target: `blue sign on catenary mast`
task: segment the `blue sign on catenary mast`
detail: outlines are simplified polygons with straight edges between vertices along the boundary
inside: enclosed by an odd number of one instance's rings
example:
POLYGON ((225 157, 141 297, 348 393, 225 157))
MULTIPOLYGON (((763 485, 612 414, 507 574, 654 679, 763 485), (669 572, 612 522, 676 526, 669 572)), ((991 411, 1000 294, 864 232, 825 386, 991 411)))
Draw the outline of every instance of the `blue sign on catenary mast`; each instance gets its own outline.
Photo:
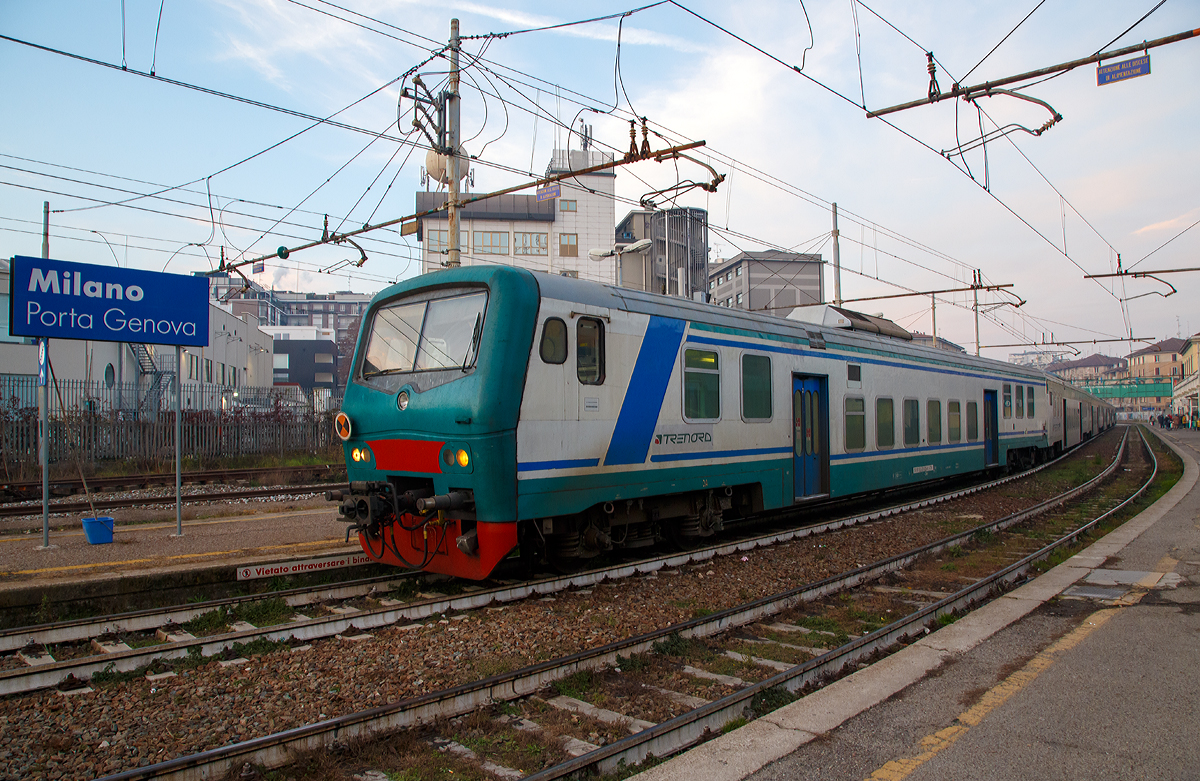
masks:
POLYGON ((10 330, 12 335, 19 336, 191 346, 207 346, 209 341, 209 284, 207 278, 14 255, 10 265, 11 305, 10 330))

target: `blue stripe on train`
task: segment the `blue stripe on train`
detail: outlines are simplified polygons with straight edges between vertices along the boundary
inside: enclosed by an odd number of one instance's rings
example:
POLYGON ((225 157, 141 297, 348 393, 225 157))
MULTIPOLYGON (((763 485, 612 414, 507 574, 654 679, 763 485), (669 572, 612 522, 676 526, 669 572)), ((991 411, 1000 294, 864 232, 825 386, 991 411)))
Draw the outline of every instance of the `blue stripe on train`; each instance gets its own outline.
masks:
POLYGON ((641 464, 645 462, 687 322, 681 320, 652 316, 648 324, 604 461, 605 465, 641 464))
POLYGON ((599 463, 599 459, 593 458, 589 459, 580 459, 545 461, 535 462, 522 462, 517 465, 517 472, 532 471, 538 471, 562 469, 596 467, 599 463))

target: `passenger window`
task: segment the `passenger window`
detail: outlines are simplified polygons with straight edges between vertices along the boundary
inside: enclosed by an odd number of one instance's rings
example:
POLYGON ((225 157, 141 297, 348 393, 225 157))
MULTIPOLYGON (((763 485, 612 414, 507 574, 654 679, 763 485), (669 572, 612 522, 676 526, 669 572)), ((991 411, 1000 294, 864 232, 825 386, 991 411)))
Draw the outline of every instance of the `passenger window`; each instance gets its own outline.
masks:
POLYGON ((941 404, 939 400, 927 400, 927 424, 928 444, 941 443, 942 426, 941 413, 941 404))
POLYGON ((1031 418, 1035 416, 1034 387, 1027 387, 1027 404, 1026 406, 1027 416, 1031 418))
POLYGON ((742 360, 742 415, 745 420, 767 420, 772 417, 771 359, 767 356, 753 355, 743 355, 742 360))
POLYGON ((1024 388, 1020 385, 1016 386, 1015 407, 1015 418, 1023 418, 1025 413, 1024 406, 1024 388))
POLYGON ((916 446, 920 444, 919 420, 919 402, 915 399, 905 399, 903 405, 903 420, 904 442, 905 446, 916 446))
POLYGON ((978 403, 970 400, 967 404, 967 440, 972 441, 977 440, 979 436, 978 431, 978 403))
POLYGON ((605 378, 604 353, 604 339, 603 324, 599 320, 592 318, 580 318, 577 327, 577 375, 581 384, 598 385, 603 383, 605 378))
POLYGON ((566 362, 568 352, 567 343, 567 328, 565 322, 558 318, 548 318, 544 324, 540 348, 540 356, 543 362, 550 364, 562 364, 566 362))
POLYGON ((1003 384, 1003 418, 1008 419, 1012 418, 1012 386, 1008 384, 1003 384))
POLYGON ((861 398, 845 398, 845 447, 846 451, 865 449, 865 401, 861 398))
POLYGON ((894 447, 895 440, 893 399, 889 398, 879 398, 876 402, 877 447, 881 449, 894 447))
POLYGON ((694 420, 717 419, 720 415, 720 385, 718 353, 713 351, 687 349, 683 352, 685 357, 684 376, 684 419, 694 420))
POLYGON ((961 440, 961 406, 959 401, 949 401, 947 406, 948 422, 948 441, 953 442, 957 442, 961 440))

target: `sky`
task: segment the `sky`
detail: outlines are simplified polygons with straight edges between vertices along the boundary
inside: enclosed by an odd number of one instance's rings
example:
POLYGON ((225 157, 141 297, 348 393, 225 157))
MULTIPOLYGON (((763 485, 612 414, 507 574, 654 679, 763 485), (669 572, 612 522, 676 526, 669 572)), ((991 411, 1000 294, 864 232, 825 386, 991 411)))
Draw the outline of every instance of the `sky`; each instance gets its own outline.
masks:
MULTIPOLYGON (((693 154, 727 177, 713 194, 693 188, 672 203, 708 209, 713 258, 770 247, 832 256, 831 203, 838 203, 842 294, 850 306, 928 334, 934 314, 928 296, 852 302, 860 298, 966 287, 978 268, 986 284, 1012 287, 981 294, 982 354, 1001 359, 1048 340, 1087 342, 1055 351, 1123 355, 1141 347, 1122 338, 1160 339, 1200 332, 1200 272, 1159 275, 1159 279, 1084 279, 1123 268, 1144 271, 1200 267, 1200 179, 1200 37, 1150 49, 1151 74, 1100 87, 1092 64, 1040 83, 1009 87, 1043 103, 998 94, 969 103, 949 99, 872 120, 864 112, 923 98, 930 88, 926 52, 933 51, 939 89, 994 80, 1200 27, 1200 2, 1169 0, 1126 33, 1157 1, 978 2, 709 0, 654 5, 626 16, 532 32, 516 32, 633 11, 635 4, 396 0, 45 0, 0 0, 0 85, 5 119, 0 135, 0 256, 40 255, 43 201, 50 201, 51 258, 189 273, 318 239, 328 214, 330 230, 343 231, 412 214, 426 150, 400 91, 416 75, 436 90, 446 79, 450 17, 459 18, 463 39, 463 133, 477 193, 516 185, 544 172, 553 149, 580 143, 566 128, 584 117, 601 149, 627 150, 630 116, 647 117, 653 149, 696 139, 707 143, 693 154), (999 127, 1014 131, 980 146, 973 142, 999 127), (1039 136, 1031 135, 1052 117, 1063 118, 1039 136)), ((360 269, 344 264, 358 253, 345 245, 316 247, 271 261, 255 281, 293 290, 374 292, 417 273, 419 244, 393 227, 362 236, 368 260, 360 269)), ((709 175, 697 164, 642 161, 618 170, 618 220, 651 191, 709 175)), ((973 351, 976 339, 970 292, 937 294, 937 334, 973 351)), ((833 294, 832 264, 824 271, 827 298, 833 294)))

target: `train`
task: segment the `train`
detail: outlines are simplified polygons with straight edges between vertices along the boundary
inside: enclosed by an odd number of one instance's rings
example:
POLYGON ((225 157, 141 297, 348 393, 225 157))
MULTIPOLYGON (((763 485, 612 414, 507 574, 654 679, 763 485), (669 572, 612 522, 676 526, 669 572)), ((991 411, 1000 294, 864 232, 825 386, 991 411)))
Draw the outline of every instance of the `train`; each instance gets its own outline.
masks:
POLYGON ((785 318, 507 266, 478 266, 440 270, 390 286, 375 296, 362 321, 342 406, 334 421, 347 461, 349 488, 328 495, 367 555, 389 564, 481 581, 510 554, 567 571, 606 551, 666 544, 694 546, 721 532, 727 522, 770 511, 963 475, 1032 465, 1094 436, 1116 422, 1111 405, 1037 369, 920 345, 891 321, 828 305, 803 308, 785 318))

